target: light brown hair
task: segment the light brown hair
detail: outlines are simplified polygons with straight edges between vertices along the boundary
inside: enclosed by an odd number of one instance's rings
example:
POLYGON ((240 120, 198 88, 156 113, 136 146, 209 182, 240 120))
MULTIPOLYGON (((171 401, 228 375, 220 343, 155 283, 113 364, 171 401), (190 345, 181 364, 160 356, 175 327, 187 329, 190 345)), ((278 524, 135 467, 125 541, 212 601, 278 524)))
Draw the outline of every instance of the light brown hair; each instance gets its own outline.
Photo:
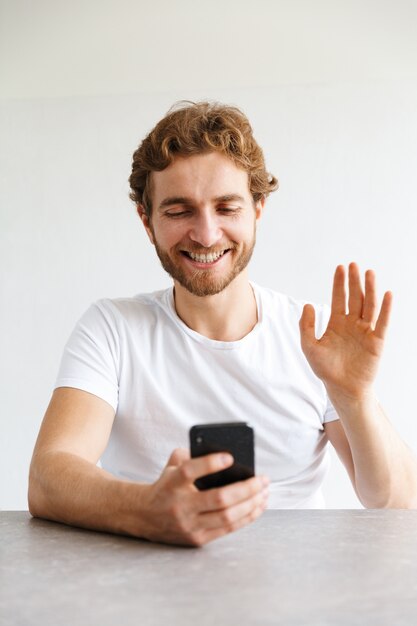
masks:
POLYGON ((263 153, 253 136, 251 125, 242 111, 236 107, 214 102, 198 102, 182 101, 173 106, 165 116, 144 139, 133 155, 132 171, 129 180, 131 190, 130 197, 138 206, 142 206, 149 218, 152 209, 151 186, 151 172, 162 171, 172 163, 176 156, 188 156, 217 151, 232 159, 236 166, 248 172, 249 188, 255 203, 278 188, 278 180, 266 171, 263 153))

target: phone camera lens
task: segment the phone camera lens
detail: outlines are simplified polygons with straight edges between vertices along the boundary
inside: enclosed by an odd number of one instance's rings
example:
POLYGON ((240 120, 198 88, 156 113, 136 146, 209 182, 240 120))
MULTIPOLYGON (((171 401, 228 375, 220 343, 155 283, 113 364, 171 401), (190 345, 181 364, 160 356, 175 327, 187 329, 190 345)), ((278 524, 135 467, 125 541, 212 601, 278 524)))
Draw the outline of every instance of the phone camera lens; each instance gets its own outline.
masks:
POLYGON ((203 441, 203 440, 202 436, 197 436, 196 439, 197 444, 201 444, 203 441))

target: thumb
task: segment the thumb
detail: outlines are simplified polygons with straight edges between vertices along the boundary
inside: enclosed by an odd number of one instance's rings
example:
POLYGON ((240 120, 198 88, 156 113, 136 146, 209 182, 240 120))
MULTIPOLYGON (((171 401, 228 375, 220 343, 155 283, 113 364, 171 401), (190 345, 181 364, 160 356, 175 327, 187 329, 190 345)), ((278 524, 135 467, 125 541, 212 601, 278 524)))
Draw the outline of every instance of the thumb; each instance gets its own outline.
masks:
POLYGON ((187 460, 190 459, 190 454, 188 450, 183 448, 176 448, 171 454, 165 467, 175 467, 180 465, 187 460))
POLYGON ((314 343, 316 341, 315 332, 315 310, 312 304, 306 304, 303 309, 302 315, 299 322, 301 341, 301 345, 303 350, 310 344, 314 343))

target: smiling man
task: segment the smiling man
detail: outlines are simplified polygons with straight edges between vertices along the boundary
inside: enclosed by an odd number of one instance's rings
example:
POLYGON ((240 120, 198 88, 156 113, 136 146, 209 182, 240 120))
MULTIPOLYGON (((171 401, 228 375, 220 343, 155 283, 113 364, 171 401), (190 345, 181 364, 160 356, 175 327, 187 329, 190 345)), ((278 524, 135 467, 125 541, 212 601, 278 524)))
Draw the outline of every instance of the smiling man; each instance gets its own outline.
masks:
POLYGON ((221 154, 215 152, 208 154, 196 155, 185 158, 178 157, 175 162, 162 172, 155 172, 153 178, 154 198, 156 209, 152 218, 143 208, 139 209, 145 227, 164 268, 180 286, 193 295, 202 297, 216 295, 225 289, 246 267, 251 257, 255 242, 255 220, 260 217, 261 206, 255 207, 248 188, 246 172, 237 168, 229 159, 221 154), (236 192, 218 195, 219 189, 238 189, 242 195, 236 192), (180 188, 190 195, 168 195, 172 189, 173 193, 180 188), (196 203, 202 207, 196 221, 195 210, 196 203), (192 217, 194 222, 190 227, 192 217))
POLYGON ((374 396, 373 386, 389 319, 392 295, 387 291, 378 312, 373 271, 366 272, 363 290, 357 265, 349 265, 347 294, 343 266, 335 271, 330 318, 324 307, 314 307, 248 281, 248 266, 255 244, 256 228, 269 194, 277 188, 277 180, 266 171, 262 151, 256 142, 247 118, 237 108, 203 102, 180 104, 156 125, 134 153, 130 185, 138 213, 162 264, 173 280, 172 288, 130 298, 98 301, 80 319, 65 349, 53 397, 45 416, 32 459, 29 488, 29 508, 33 515, 95 529, 111 531, 163 542, 201 545, 256 520, 268 505, 274 508, 322 508, 321 485, 326 472, 328 442, 336 448, 364 507, 417 507, 417 471, 414 457, 393 429, 374 396), (196 423, 250 420, 256 434, 257 477, 223 487, 198 492, 194 484, 197 478, 228 467, 234 459, 221 453, 191 460, 186 448, 189 429, 196 423))

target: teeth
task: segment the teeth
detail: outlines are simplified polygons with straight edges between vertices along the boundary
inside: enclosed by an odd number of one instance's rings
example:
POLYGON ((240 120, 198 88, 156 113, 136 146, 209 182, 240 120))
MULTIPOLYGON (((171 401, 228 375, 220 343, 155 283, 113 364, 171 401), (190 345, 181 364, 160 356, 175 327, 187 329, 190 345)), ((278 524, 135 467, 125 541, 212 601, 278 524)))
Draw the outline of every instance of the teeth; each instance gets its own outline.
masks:
POLYGON ((210 253, 206 255, 202 254, 195 254, 191 252, 188 252, 189 256, 194 260, 201 263, 210 263, 215 261, 219 258, 224 254, 226 250, 216 253, 210 253))

